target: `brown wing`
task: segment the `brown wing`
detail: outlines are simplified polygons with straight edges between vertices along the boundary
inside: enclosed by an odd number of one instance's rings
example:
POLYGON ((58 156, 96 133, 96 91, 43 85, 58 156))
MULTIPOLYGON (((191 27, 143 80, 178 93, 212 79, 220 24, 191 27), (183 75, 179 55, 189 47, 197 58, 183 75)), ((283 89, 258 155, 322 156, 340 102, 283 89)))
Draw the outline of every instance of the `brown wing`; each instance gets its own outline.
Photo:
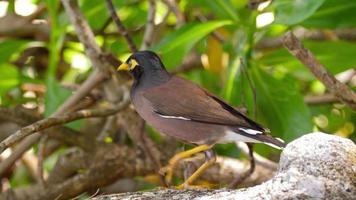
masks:
POLYGON ((206 123, 217 124, 250 128, 261 131, 265 130, 260 125, 249 119, 220 99, 192 82, 176 76, 172 76, 172 78, 166 83, 159 86, 144 91, 143 95, 151 104, 153 106, 154 112, 163 116, 170 117, 181 117, 195 121, 206 123))

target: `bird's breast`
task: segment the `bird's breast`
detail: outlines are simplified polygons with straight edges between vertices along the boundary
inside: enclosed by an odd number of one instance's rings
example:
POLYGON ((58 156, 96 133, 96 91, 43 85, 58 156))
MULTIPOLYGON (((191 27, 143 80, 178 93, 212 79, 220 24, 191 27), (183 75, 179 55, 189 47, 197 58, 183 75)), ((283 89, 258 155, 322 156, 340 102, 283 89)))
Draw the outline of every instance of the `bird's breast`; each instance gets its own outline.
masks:
POLYGON ((133 105, 138 113, 146 122, 150 126, 160 133, 164 134, 189 143, 200 144, 215 143, 219 138, 224 136, 225 131, 224 127, 218 125, 208 124, 192 121, 185 119, 177 117, 178 118, 163 116, 158 114, 154 112, 153 108, 150 102, 143 97, 140 93, 133 93, 132 97, 131 95, 133 105))

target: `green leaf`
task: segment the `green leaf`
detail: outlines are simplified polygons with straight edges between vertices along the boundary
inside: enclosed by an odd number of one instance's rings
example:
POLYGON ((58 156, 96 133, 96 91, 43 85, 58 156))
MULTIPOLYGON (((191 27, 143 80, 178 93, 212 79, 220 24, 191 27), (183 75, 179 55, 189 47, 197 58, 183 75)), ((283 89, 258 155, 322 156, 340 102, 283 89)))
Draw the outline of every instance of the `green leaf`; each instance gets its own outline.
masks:
POLYGON ((0 64, 0 72, 1 70, 0 77, 0 96, 1 96, 10 89, 18 85, 20 81, 19 82, 19 77, 20 75, 16 67, 10 64, 4 63, 2 64, 0 64))
MULTIPOLYGON (((117 12, 122 21, 123 25, 127 28, 131 27, 133 25, 137 27, 145 24, 147 15, 147 7, 145 1, 138 2, 140 1, 134 2, 125 1, 119 0, 113 0, 113 3, 117 12)), ((92 29, 99 30, 104 27, 104 25, 110 18, 106 3, 105 1, 82 0, 80 3, 81 10, 82 10, 92 29)), ((117 30, 115 26, 113 26, 113 30, 117 30)))
POLYGON ((208 34, 218 28, 225 25, 231 24, 231 21, 222 20, 224 21, 212 21, 204 23, 193 23, 185 25, 176 31, 173 32, 164 38, 156 45, 152 48, 154 51, 158 51, 162 53, 165 61, 165 55, 169 56, 174 61, 170 61, 169 64, 165 63, 169 67, 179 63, 194 45, 200 40, 208 34))
POLYGON ((254 104, 253 93, 253 86, 250 85, 249 78, 251 81, 251 75, 249 72, 247 75, 247 69, 242 70, 241 65, 239 59, 239 57, 237 57, 227 73, 229 77, 225 85, 224 92, 224 98, 228 101, 233 105, 239 106, 243 106, 247 109, 247 113, 245 113, 253 119, 253 115, 256 108, 254 104))
POLYGON ((29 43, 29 41, 23 40, 18 40, 8 39, 10 40, 5 40, 1 42, 0 43, 0 63, 6 62, 10 60, 11 57, 14 53, 19 52, 22 50, 25 45, 29 43))
POLYGON ((21 187, 23 187, 30 186, 32 182, 31 180, 31 176, 30 176, 28 171, 24 165, 19 165, 19 166, 15 168, 10 179, 10 184, 12 188, 21 187))
POLYGON ((48 68, 47 72, 47 76, 55 77, 56 72, 57 70, 57 65, 60 58, 60 53, 65 36, 66 33, 65 30, 68 21, 63 20, 59 20, 58 8, 60 4, 60 0, 46 0, 46 3, 48 7, 51 21, 51 30, 49 46, 49 51, 50 51, 48 68))
POLYGON ((211 22, 203 23, 198 23, 188 24, 184 26, 176 31, 170 34, 163 39, 162 39, 160 43, 155 46, 154 49, 162 52, 163 53, 171 51, 182 46, 185 46, 190 45, 197 42, 205 36, 214 30, 222 26, 226 25, 231 24, 231 21, 209 21, 211 22))
MULTIPOLYGON (((344 41, 324 41, 320 42, 316 41, 303 41, 303 43, 316 57, 330 72, 334 74, 339 73, 355 66, 356 66, 356 44, 344 41)), ((302 64, 286 50, 284 48, 280 48, 280 49, 270 52, 265 53, 261 59, 259 60, 260 64, 264 65, 284 68, 294 74, 296 77, 309 80, 313 78, 306 67, 302 64)))
POLYGON ((231 20, 236 23, 240 22, 239 18, 238 13, 239 8, 247 6, 246 5, 246 0, 240 0, 232 2, 231 0, 220 0, 216 1, 216 0, 212 1, 200 0, 196 0, 192 1, 187 1, 188 3, 187 8, 194 9, 199 8, 200 12, 208 14, 209 13, 214 13, 214 18, 217 19, 227 19, 231 20))
POLYGON ((99 30, 104 24, 109 17, 108 11, 104 1, 96 1, 88 0, 84 0, 80 2, 80 6, 82 11, 84 15, 88 21, 90 26, 95 30, 99 30))
POLYGON ((274 0, 271 6, 275 9, 275 23, 280 24, 291 25, 296 24, 306 19, 312 15, 324 2, 324 0, 292 0, 294 1, 288 0, 274 0))
POLYGON ((256 67, 254 67, 251 74, 256 88, 258 112, 260 112, 258 116, 262 116, 267 123, 267 127, 271 129, 273 135, 281 137, 288 142, 301 136, 302 135, 307 133, 312 130, 312 125, 310 112, 303 99, 302 95, 299 93, 296 82, 292 78, 287 76, 282 79, 277 79, 256 67))
POLYGON ((53 77, 49 77, 46 84, 47 86, 47 88, 45 96, 45 116, 47 117, 49 116, 56 111, 59 106, 71 95, 71 91, 68 90, 62 87, 53 77))
POLYGON ((219 1, 214 1, 212 2, 216 2, 219 7, 221 7, 222 10, 224 10, 225 14, 226 12, 228 16, 235 22, 239 22, 237 13, 236 12, 233 8, 235 7, 231 4, 231 2, 230 1, 222 0, 217 0, 219 1))
POLYGON ((344 0, 326 0, 324 4, 309 18, 302 23, 303 26, 311 27, 324 28, 335 28, 356 27, 356 16, 355 12, 356 8, 356 1, 344 0))

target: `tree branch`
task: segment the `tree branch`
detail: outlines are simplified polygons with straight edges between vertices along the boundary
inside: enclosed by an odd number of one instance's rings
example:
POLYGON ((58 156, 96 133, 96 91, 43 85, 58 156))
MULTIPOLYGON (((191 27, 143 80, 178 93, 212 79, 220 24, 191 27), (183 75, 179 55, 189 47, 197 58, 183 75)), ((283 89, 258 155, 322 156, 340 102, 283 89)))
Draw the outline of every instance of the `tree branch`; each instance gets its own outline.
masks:
POLYGON ((332 94, 324 94, 322 95, 317 95, 313 96, 309 95, 310 96, 305 96, 304 99, 305 103, 309 104, 309 105, 326 104, 339 102, 339 99, 337 98, 332 94))
POLYGON ((156 7, 156 1, 154 0, 148 0, 149 6, 145 31, 144 33, 143 42, 141 46, 141 50, 146 50, 149 46, 150 48, 153 38, 154 30, 155 28, 155 24, 154 19, 155 21, 156 7))
MULTIPOLYGON (((52 116, 55 116, 63 113, 71 107, 73 106, 80 100, 84 97, 105 78, 104 73, 94 72, 81 86, 76 92, 75 94, 70 96, 52 116)), ((5 160, 0 163, 0 176, 5 172, 7 168, 11 166, 18 158, 22 156, 25 151, 32 147, 32 145, 39 141, 40 138, 42 134, 40 133, 35 133, 21 141, 13 150, 11 155, 5 160)))
POLYGON ((47 118, 34 123, 19 130, 15 133, 10 136, 0 143, 0 154, 7 148, 23 138, 32 134, 36 132, 41 131, 50 127, 51 127, 67 123, 76 120, 84 118, 97 117, 101 117, 111 115, 125 108, 129 103, 129 96, 127 91, 125 95, 121 103, 120 103, 114 108, 109 108, 103 109, 103 108, 88 110, 83 110, 67 114, 62 116, 47 118))
POLYGON ((325 85, 327 89, 339 99, 354 110, 356 110, 356 93, 349 88, 344 84, 337 80, 333 75, 328 72, 325 68, 315 57, 308 49, 304 48, 302 44, 291 31, 285 34, 283 39, 283 43, 290 53, 302 62, 314 75, 318 79, 325 85))
POLYGON ((128 33, 126 29, 123 25, 119 17, 116 12, 115 8, 111 0, 106 0, 106 2, 110 15, 112 19, 115 23, 118 29, 121 34, 125 39, 128 44, 131 51, 133 53, 137 51, 137 48, 132 39, 128 33))
POLYGON ((178 8, 178 6, 176 2, 174 1, 176 0, 162 0, 174 14, 176 16, 177 22, 176 27, 181 27, 185 22, 185 18, 183 14, 178 8))
MULTIPOLYGON (((303 28, 299 28, 294 30, 294 33, 298 39, 303 40, 314 40, 318 41, 325 40, 334 40, 336 39, 352 41, 356 40, 356 29, 338 29, 332 32, 328 31, 328 32, 321 30, 310 31, 303 28)), ((267 38, 260 41, 256 44, 256 49, 264 49, 277 48, 282 47, 283 43, 283 37, 275 37, 271 38, 267 38)))

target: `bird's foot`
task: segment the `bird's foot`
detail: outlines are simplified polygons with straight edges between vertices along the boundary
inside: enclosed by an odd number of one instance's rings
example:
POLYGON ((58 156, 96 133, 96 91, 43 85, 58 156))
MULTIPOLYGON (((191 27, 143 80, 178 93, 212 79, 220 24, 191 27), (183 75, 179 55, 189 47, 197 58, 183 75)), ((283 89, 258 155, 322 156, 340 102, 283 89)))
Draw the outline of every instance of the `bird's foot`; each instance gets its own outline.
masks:
POLYGON ((159 174, 162 176, 164 176, 164 180, 167 185, 170 186, 172 181, 173 175, 173 169, 174 167, 169 164, 169 165, 166 166, 161 168, 159 171, 159 174))

